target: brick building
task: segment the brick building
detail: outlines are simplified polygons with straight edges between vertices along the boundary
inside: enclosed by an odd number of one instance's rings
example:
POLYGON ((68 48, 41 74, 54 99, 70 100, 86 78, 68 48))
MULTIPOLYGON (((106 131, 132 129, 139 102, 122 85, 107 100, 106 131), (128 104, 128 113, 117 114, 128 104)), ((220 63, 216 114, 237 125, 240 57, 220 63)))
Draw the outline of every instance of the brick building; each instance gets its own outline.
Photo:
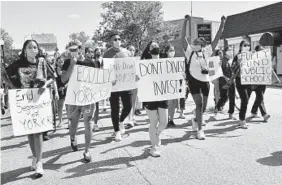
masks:
POLYGON ((273 4, 252 10, 245 12, 233 15, 227 17, 222 38, 227 40, 227 44, 233 53, 234 54, 238 53, 239 49, 239 45, 242 40, 242 38, 247 36, 250 40, 252 49, 260 43, 264 46, 269 46, 271 49, 274 57, 273 62, 273 66, 276 71, 277 69, 277 74, 282 75, 282 1, 277 3, 273 4))

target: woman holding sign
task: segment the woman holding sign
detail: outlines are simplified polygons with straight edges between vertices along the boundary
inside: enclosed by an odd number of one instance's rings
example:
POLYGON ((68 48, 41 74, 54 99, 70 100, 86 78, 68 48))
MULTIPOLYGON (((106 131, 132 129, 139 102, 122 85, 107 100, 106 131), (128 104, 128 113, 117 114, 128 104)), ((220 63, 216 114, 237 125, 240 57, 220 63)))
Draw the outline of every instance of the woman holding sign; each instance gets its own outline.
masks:
POLYGON ((188 80, 188 85, 190 89, 193 98, 196 105, 196 119, 192 119, 192 129, 197 132, 197 138, 200 140, 205 140, 205 135, 202 126, 203 114, 205 111, 207 104, 208 97, 210 88, 209 77, 209 71, 207 62, 207 58, 211 56, 215 48, 218 43, 222 33, 224 27, 225 19, 224 15, 221 19, 220 27, 214 39, 210 45, 206 45, 206 41, 202 38, 197 38, 191 43, 185 37, 186 33, 187 21, 190 20, 191 22, 190 16, 186 15, 182 29, 182 39, 183 47, 185 51, 186 58, 188 62, 186 64, 186 77, 188 80))
MULTIPOLYGON (((168 121, 168 101, 158 101, 154 102, 144 102, 143 104, 145 108, 150 121, 149 133, 151 142, 151 147, 150 154, 154 157, 160 157, 160 153, 158 149, 159 148, 161 144, 160 135, 165 128, 166 128, 168 121)), ((159 45, 156 41, 151 41, 147 46, 143 52, 140 60, 145 59, 159 59, 160 50, 159 45)))
POLYGON ((233 75, 235 78, 235 82, 237 90, 240 96, 241 102, 240 110, 239 115, 240 122, 237 128, 247 129, 248 127, 248 125, 245 120, 246 114, 249 98, 252 92, 251 85, 243 85, 241 82, 241 74, 240 65, 242 58, 240 57, 243 52, 247 52, 251 51, 251 48, 250 43, 248 40, 244 40, 240 42, 239 53, 235 56, 232 63, 232 67, 233 75))
MULTIPOLYGON (((38 92, 41 93, 54 82, 54 78, 56 76, 52 71, 46 62, 43 58, 38 58, 39 54, 39 47, 38 43, 34 40, 26 40, 23 46, 21 54, 19 60, 10 65, 7 69, 8 74, 12 81, 16 89, 36 88, 40 88, 38 92)), ((36 133, 28 135, 28 139, 31 151, 33 155, 31 169, 36 171, 35 175, 37 179, 38 178, 43 176, 42 154, 43 140, 43 133, 36 133)))

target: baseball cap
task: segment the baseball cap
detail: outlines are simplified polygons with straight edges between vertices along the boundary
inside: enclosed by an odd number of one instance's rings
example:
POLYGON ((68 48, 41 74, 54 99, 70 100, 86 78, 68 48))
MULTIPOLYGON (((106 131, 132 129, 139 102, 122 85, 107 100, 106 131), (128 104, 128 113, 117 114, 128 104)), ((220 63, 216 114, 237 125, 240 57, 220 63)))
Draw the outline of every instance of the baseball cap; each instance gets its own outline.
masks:
POLYGON ((68 45, 68 49, 74 49, 81 48, 82 43, 78 40, 73 40, 69 42, 68 45))

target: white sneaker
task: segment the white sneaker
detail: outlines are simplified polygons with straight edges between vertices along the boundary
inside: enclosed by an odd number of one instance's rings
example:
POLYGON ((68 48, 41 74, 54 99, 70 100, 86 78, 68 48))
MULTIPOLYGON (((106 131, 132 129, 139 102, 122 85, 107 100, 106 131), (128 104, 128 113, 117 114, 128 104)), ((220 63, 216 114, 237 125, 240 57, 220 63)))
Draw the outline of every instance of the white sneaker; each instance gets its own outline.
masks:
POLYGON ((271 115, 267 114, 263 116, 264 120, 264 122, 267 122, 270 117, 270 116, 271 115))
POLYGON ((252 112, 251 117, 252 118, 258 118, 260 117, 256 114, 253 114, 252 112))
POLYGON ((36 163, 37 161, 36 157, 32 157, 32 161, 31 170, 32 171, 36 170, 36 163))
POLYGON ((40 177, 43 176, 44 172, 43 170, 43 166, 42 161, 41 163, 40 161, 36 163, 36 175, 40 177))
POLYGON ((198 129, 198 125, 194 118, 192 118, 192 129, 193 131, 197 131, 198 129))
POLYGON ((238 124, 237 128, 248 129, 249 124, 247 124, 245 120, 243 121, 240 120, 239 125, 238 124))
POLYGON ((99 131, 99 127, 98 124, 94 124, 93 127, 93 132, 95 132, 99 131))
POLYGON ((150 152, 151 156, 156 157, 160 157, 161 155, 159 151, 155 148, 151 148, 150 152))
POLYGON ((199 130, 197 133, 197 139, 201 140, 205 140, 205 135, 203 130, 199 130))
POLYGON ((115 133, 115 141, 118 142, 122 140, 121 132, 119 131, 115 133))
POLYGON ((125 134, 125 130, 124 123, 122 121, 119 125, 120 132, 123 136, 125 134))

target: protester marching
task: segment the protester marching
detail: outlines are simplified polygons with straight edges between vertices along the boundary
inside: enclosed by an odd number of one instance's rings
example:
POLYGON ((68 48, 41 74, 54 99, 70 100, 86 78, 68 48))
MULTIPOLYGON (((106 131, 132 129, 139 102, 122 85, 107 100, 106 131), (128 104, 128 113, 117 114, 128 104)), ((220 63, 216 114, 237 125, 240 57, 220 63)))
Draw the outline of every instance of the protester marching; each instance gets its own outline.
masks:
POLYGON ((248 129, 247 109, 251 106, 251 119, 258 117, 258 109, 265 123, 271 118, 271 112, 267 111, 265 103, 265 95, 268 85, 272 84, 274 71, 272 66, 273 56, 269 47, 258 45, 251 47, 252 42, 245 37, 240 41, 239 52, 230 56, 228 44, 221 48, 217 48, 226 24, 226 17, 222 15, 219 27, 213 39, 209 42, 203 37, 198 37, 193 40, 191 35, 187 35, 187 29, 191 30, 190 15, 185 15, 181 32, 181 49, 182 57, 176 56, 177 47, 170 43, 169 36, 165 34, 146 43, 143 50, 133 44, 123 45, 124 35, 115 30, 104 38, 108 48, 86 46, 77 39, 71 39, 62 53, 56 49, 53 57, 46 54, 35 39, 26 40, 23 45, 19 59, 9 65, 1 67, 1 110, 3 115, 9 106, 11 114, 12 127, 14 136, 27 136, 30 149, 32 154, 31 169, 35 171, 35 177, 40 179, 44 174, 42 158, 43 152, 49 148, 43 148, 44 141, 52 139, 52 135, 60 129, 69 129, 69 145, 73 152, 78 152, 82 142, 77 139, 78 126, 81 118, 84 123, 84 142, 81 157, 85 163, 92 163, 94 150, 90 148, 94 131, 99 133, 103 126, 98 124, 102 115, 110 115, 113 131, 112 138, 113 142, 122 142, 128 131, 139 127, 136 119, 142 112, 146 114, 148 127, 147 137, 150 144, 150 156, 155 157, 161 157, 162 135, 166 129, 177 129, 178 125, 174 120, 178 118, 183 125, 191 121, 191 130, 197 140, 206 140, 205 131, 209 132, 207 125, 216 120, 223 111, 225 105, 228 100, 228 120, 239 120, 236 129, 248 129), (211 96, 209 91, 214 91, 215 102, 213 112, 214 120, 206 122, 203 117, 207 110, 208 100, 211 96), (187 120, 184 113, 188 96, 192 97, 194 109, 191 113, 192 117, 187 120), (235 113, 236 95, 240 101, 238 119, 235 113), (253 91, 256 97, 254 102, 249 101, 253 91), (179 117, 175 117, 177 111, 179 111, 179 117), (110 110, 106 108, 109 102, 110 110), (67 117, 63 118, 65 112, 67 117), (213 83, 213 89, 210 88, 213 83))

